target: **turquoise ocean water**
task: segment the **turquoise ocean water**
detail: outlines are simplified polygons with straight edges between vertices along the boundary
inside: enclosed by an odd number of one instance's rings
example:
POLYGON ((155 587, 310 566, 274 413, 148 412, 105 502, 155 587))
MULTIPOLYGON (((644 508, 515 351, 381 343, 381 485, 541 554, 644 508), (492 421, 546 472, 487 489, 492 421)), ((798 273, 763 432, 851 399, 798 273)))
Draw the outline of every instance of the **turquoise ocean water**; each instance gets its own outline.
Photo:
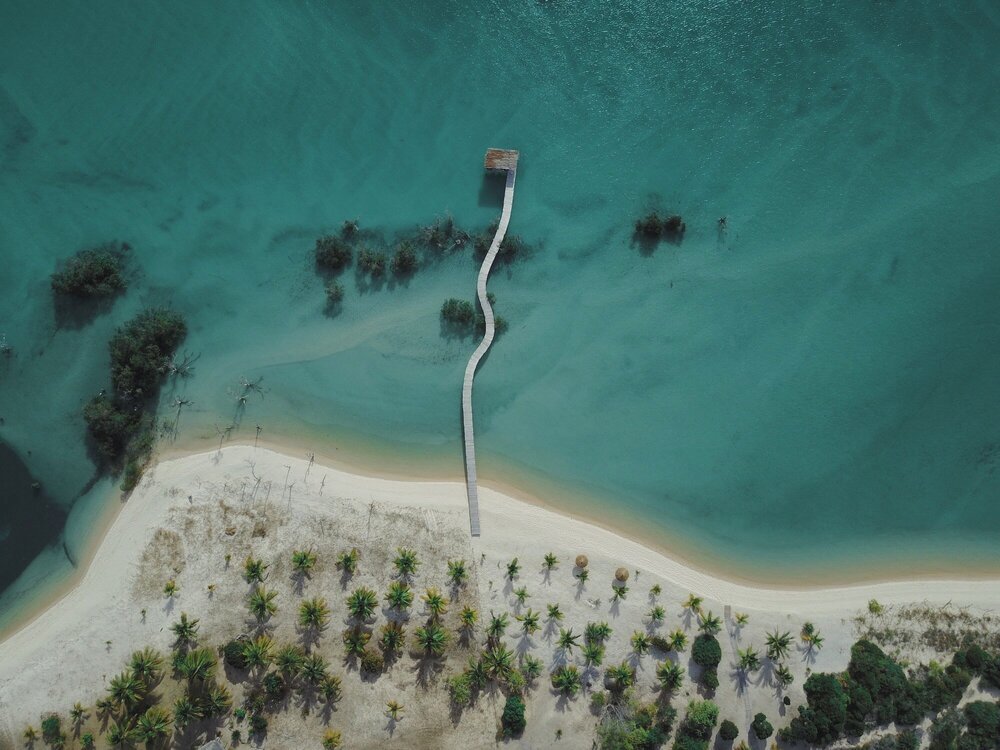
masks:
POLYGON ((325 315, 322 283, 310 261, 314 237, 351 217, 388 237, 449 213, 462 226, 483 227, 498 214, 496 193, 481 175, 487 145, 522 151, 512 227, 535 248, 530 256, 497 272, 489 283, 510 326, 477 375, 476 406, 481 473, 618 526, 641 527, 646 538, 750 578, 848 576, 874 563, 925 573, 946 558, 951 570, 1000 569, 1000 259, 996 231, 1000 186, 1000 7, 995 2, 597 2, 591 3, 67 2, 52 4, 5 0, 0 33, 0 324, 12 354, 0 359, 0 438, 6 446, 0 520, 0 582, 6 586, 32 556, 42 555, 14 591, 17 596, 66 567, 111 494, 105 480, 95 485, 79 407, 106 384, 106 342, 115 327, 147 304, 168 304, 189 318, 188 351, 201 353, 193 377, 163 390, 162 414, 179 394, 193 402, 180 416, 178 443, 209 448, 233 418, 239 379, 263 377, 264 398, 252 398, 234 437, 251 440, 256 423, 270 436, 361 456, 388 471, 461 476, 459 386, 473 340, 443 337, 437 311, 446 296, 472 297, 477 264, 470 251, 446 258, 404 283, 361 289, 349 271, 342 314, 325 315), (58 323, 47 284, 59 258, 113 238, 131 243, 134 275, 129 293, 86 326, 58 323), (645 252, 632 241, 631 222, 651 206, 685 216, 684 242, 645 252))

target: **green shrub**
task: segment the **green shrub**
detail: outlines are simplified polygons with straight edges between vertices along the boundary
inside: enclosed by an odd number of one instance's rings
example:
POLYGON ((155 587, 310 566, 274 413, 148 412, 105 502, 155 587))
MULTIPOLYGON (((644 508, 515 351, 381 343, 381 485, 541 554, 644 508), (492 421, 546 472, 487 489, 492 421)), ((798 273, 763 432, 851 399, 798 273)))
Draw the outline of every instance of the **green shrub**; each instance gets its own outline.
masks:
POLYGON ((735 723, 727 719, 722 722, 720 726, 719 735, 723 740, 730 741, 734 740, 738 736, 739 732, 735 723))
POLYGON ((41 723, 42 736, 45 742, 55 747, 62 747, 65 742, 65 738, 61 729, 61 720, 59 716, 55 714, 51 714, 43 719, 41 723))
POLYGON ((467 301, 454 298, 450 298, 443 303, 441 311, 441 317, 446 322, 458 326, 471 326, 475 319, 475 310, 472 303, 467 301))
POLYGON ((344 288, 338 281, 331 281, 325 285, 325 289, 327 300, 331 305, 336 305, 342 302, 344 295, 344 288))
POLYGON ((968 740, 963 737, 962 750, 968 747, 976 750, 1000 747, 1000 706, 996 703, 979 700, 968 703, 962 708, 966 720, 968 740))
POLYGON ((716 668, 705 668, 702 673, 700 679, 700 683, 707 689, 713 691, 719 687, 718 673, 716 668))
POLYGON ((361 271, 369 274, 374 277, 380 277, 384 274, 386 267, 386 257, 384 253, 380 251, 373 251, 364 247, 359 253, 358 258, 358 266, 361 271))
POLYGON ((692 649, 692 657, 695 663, 703 667, 712 668, 716 668, 720 662, 722 654, 720 644, 714 635, 705 633, 698 636, 695 640, 692 649))
POLYGON ((503 711, 501 722, 502 732, 504 737, 510 737, 520 735, 526 725, 525 714, 525 705, 520 696, 513 694, 508 696, 503 711))
POLYGON ((103 456, 112 461, 117 461, 125 454, 127 446, 142 420, 142 413, 140 409, 124 405, 104 396, 96 396, 84 406, 83 414, 89 433, 103 456))
POLYGON ((381 652, 375 649, 366 649, 362 655, 360 661, 360 671, 371 674, 380 674, 384 668, 384 658, 381 652))
POLYGON ((285 681, 279 673, 275 672, 270 672, 263 678, 263 685, 265 693, 270 700, 279 700, 285 694, 285 681))
POLYGON ((773 734, 773 727, 767 719, 766 715, 762 713, 757 713, 754 718, 751 727, 756 737, 761 740, 767 739, 769 737, 773 734))
POLYGON ((350 264, 352 257, 352 251, 350 245, 341 237, 330 235, 317 238, 315 248, 315 260, 317 265, 324 269, 339 271, 350 264))
POLYGON ((179 314, 164 308, 151 308, 145 310, 117 330, 109 344, 111 359, 111 377, 116 396, 125 399, 145 399, 155 396, 169 359, 186 336, 187 326, 179 314))
POLYGON ((418 262, 416 253, 413 248, 412 244, 404 241, 398 248, 395 253, 392 260, 391 267, 394 274, 398 276, 405 276, 414 273, 417 269, 418 262))
POLYGON ((848 696, 836 675, 824 673, 814 673, 805 681, 804 688, 807 699, 807 706, 799 706, 799 716, 792 719, 791 723, 781 734, 783 739, 815 744, 827 744, 840 737, 843 732, 847 714, 848 696))
POLYGON ((238 640, 231 640, 225 646, 223 652, 225 662, 231 666, 244 671, 247 667, 247 662, 244 653, 244 641, 238 640))
POLYGON ((123 275, 123 256, 129 246, 111 243, 98 248, 81 251, 69 259, 62 268, 51 276, 51 288, 58 294, 82 298, 95 298, 111 296, 124 290, 127 285, 123 275))

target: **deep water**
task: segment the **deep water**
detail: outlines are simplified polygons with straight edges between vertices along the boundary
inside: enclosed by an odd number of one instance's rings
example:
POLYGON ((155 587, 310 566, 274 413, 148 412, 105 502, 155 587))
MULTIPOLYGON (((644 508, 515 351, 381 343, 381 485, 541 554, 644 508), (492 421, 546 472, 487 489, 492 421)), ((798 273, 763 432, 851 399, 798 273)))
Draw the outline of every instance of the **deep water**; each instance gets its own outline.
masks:
POLYGON ((444 336, 438 312, 445 297, 473 298, 477 263, 468 248, 423 268, 409 281, 367 287, 348 270, 342 312, 331 316, 311 256, 314 239, 350 217, 387 239, 449 213, 463 227, 484 228, 498 213, 496 188, 481 177, 485 147, 514 147, 523 153, 511 226, 534 250, 492 276, 498 312, 511 323, 477 376, 475 404, 481 475, 515 484, 538 477, 559 487, 563 506, 644 530, 646 537, 752 577, 775 578, 890 562, 923 573, 945 558, 956 568, 1000 569, 1000 399, 1000 261, 996 231, 1000 176, 1000 7, 995 2, 661 3, 584 3, 70 2, 53 4, 6 0, 0 34, 0 327, 12 352, 0 360, 0 436, 59 507, 42 531, 4 478, 0 509, 2 583, 27 561, 9 545, 79 548, 88 525, 60 537, 66 511, 94 475, 79 408, 108 383, 106 342, 116 326, 147 304, 170 305, 190 321, 186 350, 200 355, 191 378, 166 383, 160 416, 175 420, 174 398, 188 398, 177 425, 178 441, 213 446, 231 423, 233 437, 304 438, 339 451, 377 454, 388 472, 419 464, 429 473, 461 474, 459 382, 474 339, 444 336), (132 245, 129 292, 87 321, 57 317, 47 280, 60 258, 114 238, 132 245), (684 241, 645 249, 631 236, 634 218, 652 207, 684 215, 684 241), (265 391, 237 413, 240 378, 260 379, 265 391))

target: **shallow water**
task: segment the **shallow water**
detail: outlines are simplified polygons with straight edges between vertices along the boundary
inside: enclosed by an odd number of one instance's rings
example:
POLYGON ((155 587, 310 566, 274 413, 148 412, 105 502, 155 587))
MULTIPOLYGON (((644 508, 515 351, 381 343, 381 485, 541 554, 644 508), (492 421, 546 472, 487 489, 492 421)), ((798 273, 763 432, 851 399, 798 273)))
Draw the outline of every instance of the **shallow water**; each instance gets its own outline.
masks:
MULTIPOLYGON (((511 228, 531 243, 535 252, 492 277, 498 312, 511 322, 476 378, 477 449, 486 478, 552 481, 587 513, 635 526, 686 554, 705 553, 744 575, 766 577, 906 559, 918 568, 945 556, 978 568, 998 569, 1000 425, 1000 267, 995 228, 1000 170, 1000 11, 994 3, 724 3, 460 4, 195 3, 67 3, 53 8, 12 0, 0 35, 0 327, 13 354, 0 362, 0 434, 57 503, 68 508, 94 474, 78 410, 107 380, 106 342, 114 328, 146 304, 170 304, 191 323, 186 350, 201 353, 193 376, 164 389, 161 413, 172 421, 176 395, 193 401, 179 416, 178 441, 211 445, 235 419, 234 436, 308 437, 347 454, 375 451, 390 469, 418 464, 429 473, 461 474, 459 386, 474 340, 443 337, 437 310, 445 297, 474 295, 476 263, 469 250, 423 269, 406 283, 361 290, 349 271, 342 314, 324 314, 323 284, 310 261, 314 237, 354 216, 387 238, 449 212, 461 226, 481 228, 497 215, 497 195, 480 174, 486 146, 518 147, 523 155, 511 228), (58 258, 116 237, 133 245, 133 285, 111 309, 84 324, 58 325, 47 284, 58 258), (685 216, 684 242, 647 251, 632 242, 631 222, 651 206, 685 216), (266 391, 236 413, 240 378, 261 378, 266 391)), ((0 510, 0 525, 18 524, 8 510, 0 510)))

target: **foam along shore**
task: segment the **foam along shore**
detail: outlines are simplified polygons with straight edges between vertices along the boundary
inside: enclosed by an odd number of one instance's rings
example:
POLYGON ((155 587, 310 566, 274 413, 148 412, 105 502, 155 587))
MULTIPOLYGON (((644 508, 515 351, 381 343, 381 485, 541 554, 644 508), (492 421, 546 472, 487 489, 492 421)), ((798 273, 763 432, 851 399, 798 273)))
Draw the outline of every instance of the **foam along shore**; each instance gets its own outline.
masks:
MULTIPOLYGON (((274 639, 296 641, 295 614, 302 596, 324 596, 331 605, 333 627, 318 646, 337 665, 344 653, 339 634, 347 593, 359 584, 383 593, 391 576, 396 547, 413 547, 422 561, 413 587, 447 587, 447 560, 463 558, 470 563, 470 580, 462 598, 483 613, 520 610, 512 598, 513 585, 528 588, 527 606, 544 611, 546 603, 560 603, 567 625, 579 632, 588 621, 608 620, 618 635, 608 646, 607 665, 626 658, 630 633, 652 627, 647 617, 654 583, 663 589, 655 600, 666 609, 665 632, 678 627, 695 633, 696 624, 680 603, 690 592, 704 597, 703 607, 725 617, 722 667, 733 661, 737 646, 762 645, 765 633, 776 628, 796 632, 808 618, 826 637, 824 649, 795 656, 790 666, 797 679, 787 691, 793 706, 803 702, 801 687, 807 671, 844 669, 856 634, 852 617, 875 598, 884 606, 914 602, 967 604, 984 611, 1000 606, 998 581, 913 581, 795 590, 758 588, 710 576, 606 529, 510 497, 486 487, 480 489, 482 537, 469 538, 466 488, 462 482, 400 481, 361 476, 262 448, 236 446, 160 462, 149 470, 108 531, 79 582, 68 593, 0 644, 0 747, 19 738, 24 726, 55 710, 65 716, 76 701, 92 707, 133 651, 149 645, 167 652, 173 640, 169 627, 183 611, 201 620, 200 642, 217 647, 249 628, 241 560, 251 553, 271 564, 269 583, 287 617, 274 617, 274 639), (292 549, 313 548, 320 562, 306 583, 293 581, 289 559, 292 549), (362 552, 358 575, 348 582, 333 564, 336 554, 353 546, 362 552), (619 566, 629 570, 632 596, 613 604, 611 582, 619 566), (583 586, 573 574, 573 561, 579 553, 589 557, 589 580, 583 586), (523 569, 515 585, 505 578, 506 563, 517 556, 523 569), (561 561, 552 572, 541 569, 542 557, 551 551, 561 561), (178 595, 165 598, 163 588, 167 580, 176 581, 178 595), (736 611, 750 615, 746 627, 732 627, 736 611)), ((342 706, 326 720, 352 738, 349 746, 468 747, 494 735, 503 696, 488 695, 452 724, 443 685, 428 687, 402 662, 372 682, 346 673, 342 706), (386 700, 396 698, 409 708, 406 719, 387 732, 382 710, 386 700)), ((542 658, 547 668, 530 700, 525 744, 549 742, 558 729, 567 740, 593 737, 594 718, 584 699, 567 704, 548 690, 547 669, 561 658, 551 634, 540 633, 525 645, 518 634, 510 642, 542 658)), ((782 726, 773 688, 761 683, 739 693, 724 677, 716 697, 722 714, 745 729, 753 713, 761 710, 782 726)), ((316 743, 325 721, 293 710, 273 718, 264 746, 316 743)), ((638 664, 639 683, 655 684, 655 659, 638 664)), ((456 654, 441 676, 461 670, 475 650, 456 654)), ((696 697, 696 685, 686 681, 681 696, 696 697)))

